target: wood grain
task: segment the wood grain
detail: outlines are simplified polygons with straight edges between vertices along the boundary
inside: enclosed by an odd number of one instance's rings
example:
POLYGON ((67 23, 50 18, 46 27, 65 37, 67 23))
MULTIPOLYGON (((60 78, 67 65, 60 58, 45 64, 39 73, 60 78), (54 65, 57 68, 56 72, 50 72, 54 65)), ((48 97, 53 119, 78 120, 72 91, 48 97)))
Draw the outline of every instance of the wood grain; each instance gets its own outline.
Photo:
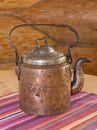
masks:
MULTIPOLYGON (((29 0, 31 1, 25 0, 20 0, 22 1, 16 0, 1 0, 0 3, 0 14, 8 14, 18 16, 28 22, 33 23, 47 23, 68 24, 74 27, 79 33, 80 37, 80 41, 78 45, 78 47, 72 49, 72 53, 75 63, 75 60, 81 56, 87 56, 91 59, 92 63, 90 64, 84 65, 84 69, 85 73, 87 73, 97 75, 97 23, 97 0, 80 0, 82 1, 74 0, 76 1, 70 0, 41 0, 29 0)), ((0 19, 0 57, 1 63, 3 59, 5 62, 9 62, 8 59, 12 59, 12 61, 14 57, 14 53, 13 51, 9 46, 7 37, 9 32, 11 28, 17 24, 24 23, 21 20, 11 16, 1 16, 0 19)), ((24 27, 26 28, 18 29, 13 36, 14 41, 18 47, 21 54, 32 49, 33 47, 32 43, 34 42, 35 37, 39 37, 38 38, 42 36, 42 34, 28 27, 24 27)), ((67 43, 74 41, 74 35, 66 30, 54 28, 43 27, 39 27, 40 31, 42 31, 48 35, 49 36, 58 41, 61 43, 65 44, 65 46, 59 46, 61 47, 55 46, 56 50, 61 51, 66 53, 67 49, 67 43)), ((3 69, 9 68, 10 65, 6 64, 0 65, 1 69, 5 68, 3 69)), ((53 40, 50 40, 51 45, 53 42, 53 40)))
POLYGON ((29 0, 31 1, 25 0, 0 0, 0 14, 1 12, 6 13, 4 12, 9 13, 13 13, 13 11, 16 12, 14 11, 23 10, 25 8, 27 8, 31 6, 32 4, 33 6, 39 1, 41 0, 29 0))

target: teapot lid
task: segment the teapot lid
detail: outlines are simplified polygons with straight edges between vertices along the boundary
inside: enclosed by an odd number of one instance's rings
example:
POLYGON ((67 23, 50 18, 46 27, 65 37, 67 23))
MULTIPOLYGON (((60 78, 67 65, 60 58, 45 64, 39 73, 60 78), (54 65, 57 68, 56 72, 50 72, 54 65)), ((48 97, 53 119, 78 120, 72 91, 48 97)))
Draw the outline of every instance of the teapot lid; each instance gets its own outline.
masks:
POLYGON ((23 54, 22 57, 22 63, 28 64, 31 65, 54 65, 57 64, 55 65, 60 64, 66 62, 66 56, 63 54, 65 53, 57 52, 49 45, 43 45, 41 46, 36 46, 31 52, 23 54))

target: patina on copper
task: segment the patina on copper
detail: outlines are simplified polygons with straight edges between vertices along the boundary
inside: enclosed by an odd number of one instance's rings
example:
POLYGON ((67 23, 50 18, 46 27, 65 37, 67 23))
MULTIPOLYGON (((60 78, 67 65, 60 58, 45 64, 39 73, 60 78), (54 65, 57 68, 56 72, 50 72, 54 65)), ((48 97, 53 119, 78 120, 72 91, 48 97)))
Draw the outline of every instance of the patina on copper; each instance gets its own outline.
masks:
POLYGON ((22 110, 30 114, 33 113, 40 116, 49 115, 53 115, 62 113, 67 110, 70 106, 70 96, 79 92, 80 92, 83 86, 84 81, 82 67, 81 67, 83 62, 89 62, 90 60, 86 57, 81 58, 76 61, 74 69, 74 78, 72 82, 71 83, 72 71, 71 67, 72 59, 70 48, 74 47, 78 43, 79 39, 79 36, 77 32, 72 27, 68 25, 52 24, 36 24, 36 26, 41 25, 64 27, 68 28, 75 33, 77 38, 75 44, 69 46, 68 53, 66 56, 65 54, 60 52, 56 52, 48 43, 47 38, 43 38, 39 39, 35 40, 36 46, 31 52, 24 54, 19 58, 18 51, 16 47, 10 40, 11 33, 12 33, 15 28, 22 26, 35 26, 35 24, 23 24, 21 25, 16 26, 10 31, 9 38, 9 43, 11 47, 15 49, 16 59, 15 57, 16 65, 16 73, 19 83, 19 96, 20 106, 22 110), (42 40, 43 39, 45 40, 45 45, 40 46, 38 40, 42 40))

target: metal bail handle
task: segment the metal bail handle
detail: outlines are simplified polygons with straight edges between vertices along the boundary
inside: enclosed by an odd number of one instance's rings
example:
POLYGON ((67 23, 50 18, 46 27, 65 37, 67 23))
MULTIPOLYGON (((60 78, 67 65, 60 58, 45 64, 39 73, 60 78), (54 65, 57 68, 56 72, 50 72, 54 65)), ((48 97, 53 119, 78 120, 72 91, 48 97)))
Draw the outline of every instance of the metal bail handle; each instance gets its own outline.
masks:
MULTIPOLYGON (((72 58, 70 48, 71 48, 77 45, 79 41, 79 35, 77 31, 72 27, 70 25, 64 24, 34 24, 27 23, 23 24, 20 24, 13 27, 10 31, 8 37, 8 42, 11 47, 15 50, 15 55, 16 55, 15 59, 16 65, 18 65, 19 67, 20 61, 19 63, 19 58, 18 51, 16 47, 11 40, 11 35, 14 30, 19 27, 26 26, 32 26, 30 27, 37 26, 48 26, 61 27, 67 28, 71 30, 76 36, 76 42, 75 40, 74 44, 70 45, 68 49, 67 57, 68 57, 70 63, 72 63, 72 58)), ((37 46, 38 44, 37 39, 36 41, 37 46)), ((46 38, 45 41, 47 44, 46 38)))

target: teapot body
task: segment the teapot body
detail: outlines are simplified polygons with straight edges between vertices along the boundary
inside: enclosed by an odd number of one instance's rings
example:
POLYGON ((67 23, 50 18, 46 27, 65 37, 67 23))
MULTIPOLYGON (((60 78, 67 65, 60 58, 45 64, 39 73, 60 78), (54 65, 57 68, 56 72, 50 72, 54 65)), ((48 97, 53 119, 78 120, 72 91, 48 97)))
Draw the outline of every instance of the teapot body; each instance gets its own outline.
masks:
POLYGON ((43 116, 46 115, 52 115, 61 113, 65 111, 69 108, 70 104, 71 86, 71 76, 70 65, 67 63, 63 63, 59 65, 45 66, 30 66, 26 64, 24 64, 21 66, 21 70, 19 84, 19 94, 20 106, 22 110, 30 114, 33 113, 37 115, 43 116))

